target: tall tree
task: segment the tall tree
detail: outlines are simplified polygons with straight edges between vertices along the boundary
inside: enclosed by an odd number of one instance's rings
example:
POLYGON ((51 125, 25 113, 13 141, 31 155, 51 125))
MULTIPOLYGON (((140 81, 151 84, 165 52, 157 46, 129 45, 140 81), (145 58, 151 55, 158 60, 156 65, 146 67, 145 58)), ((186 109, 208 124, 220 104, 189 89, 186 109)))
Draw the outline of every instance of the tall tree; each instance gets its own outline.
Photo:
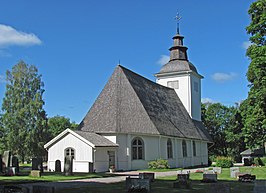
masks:
POLYGON ((29 65, 21 61, 13 67, 11 71, 7 71, 6 76, 6 89, 2 107, 3 114, 2 121, 4 130, 5 129, 7 144, 7 148, 21 157, 22 161, 31 156, 39 156, 44 155, 45 150, 44 150, 43 146, 47 139, 47 134, 46 130, 47 126, 47 121, 46 114, 43 108, 44 103, 43 96, 44 91, 43 87, 44 85, 36 67, 32 65, 29 65))
POLYGON ((214 142, 214 143, 210 148, 210 155, 216 155, 214 156, 220 155, 227 156, 228 152, 227 153, 228 148, 228 144, 226 140, 226 131, 229 127, 232 116, 234 112, 234 108, 232 107, 227 107, 219 103, 213 103, 215 104, 208 103, 210 104, 203 104, 202 107, 203 111, 202 112, 202 121, 205 126, 207 129, 214 142))
POLYGON ((50 139, 56 136, 63 131, 68 128, 74 130, 79 125, 74 122, 71 122, 70 119, 63 116, 61 116, 57 115, 57 116, 52 117, 48 119, 48 123, 49 137, 50 139))
POLYGON ((256 2, 252 3, 248 12, 250 16, 251 20, 250 24, 247 28, 247 33, 251 35, 250 40, 252 44, 247 51, 247 55, 251 61, 249 67, 248 66, 247 78, 250 83, 249 85, 250 89, 247 100, 246 101, 247 105, 246 112, 244 112, 245 116, 246 114, 244 126, 245 136, 245 141, 250 148, 255 148, 263 145, 266 140, 266 44, 265 46, 266 40, 265 41, 266 33, 266 0, 257 0, 256 2))
POLYGON ((243 120, 244 120, 241 114, 241 111, 243 107, 243 105, 239 106, 241 107, 237 106, 236 108, 231 108, 232 112, 232 115, 229 121, 229 123, 228 127, 225 131, 226 136, 227 148, 228 156, 232 157, 237 162, 241 162, 241 157, 240 153, 246 149, 245 142, 244 144, 244 139, 243 128, 244 128, 243 124, 243 120))

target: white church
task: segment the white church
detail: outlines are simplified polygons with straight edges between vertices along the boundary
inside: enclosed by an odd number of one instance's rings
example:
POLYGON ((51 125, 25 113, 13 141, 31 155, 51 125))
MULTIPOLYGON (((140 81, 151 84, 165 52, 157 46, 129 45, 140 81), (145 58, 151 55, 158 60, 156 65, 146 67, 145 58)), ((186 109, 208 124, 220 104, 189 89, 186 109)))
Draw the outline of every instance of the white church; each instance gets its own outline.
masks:
POLYGON ((196 67, 188 61, 187 48, 183 44, 183 37, 178 32, 173 38, 174 43, 170 49, 170 58, 169 62, 165 64, 156 75, 156 83, 124 67, 118 65, 100 94, 80 124, 78 128, 74 131, 67 129, 43 146, 48 152, 48 170, 55 171, 55 163, 57 159, 61 161, 62 171, 64 164, 64 157, 71 155, 73 158, 73 172, 100 172, 107 171, 111 166, 117 170, 129 170, 144 169, 148 167, 148 162, 158 159, 163 159, 167 160, 171 168, 208 165, 208 143, 213 143, 201 121, 201 79, 204 77, 198 73, 196 67))

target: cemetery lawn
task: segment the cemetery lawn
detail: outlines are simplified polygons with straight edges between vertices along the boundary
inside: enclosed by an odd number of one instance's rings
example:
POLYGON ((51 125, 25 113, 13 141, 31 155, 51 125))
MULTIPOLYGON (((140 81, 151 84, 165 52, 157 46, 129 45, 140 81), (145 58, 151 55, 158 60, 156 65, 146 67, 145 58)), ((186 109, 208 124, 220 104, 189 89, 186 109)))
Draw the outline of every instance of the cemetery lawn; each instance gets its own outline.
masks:
POLYGON ((106 173, 95 173, 91 174, 85 173, 76 173, 72 176, 64 176, 64 174, 62 173, 48 172, 44 172, 40 178, 34 177, 29 176, 29 171, 22 171, 19 176, 0 176, 0 185, 7 184, 16 184, 27 183, 38 182, 42 181, 47 182, 61 181, 68 180, 85 179, 92 178, 97 178, 108 177, 113 176, 113 175, 106 173))
MULTIPOLYGON (((201 183, 202 173, 191 173, 190 178, 192 181, 192 189, 183 189, 173 188, 173 183, 176 179, 176 176, 173 176, 156 178, 155 182, 152 182, 151 187, 151 193, 159 193, 163 192, 172 193, 182 193, 180 192, 189 193, 204 193, 215 183, 201 183)), ((71 193, 75 192, 90 193, 95 193, 95 192, 99 193, 120 192, 125 192, 125 182, 118 182, 120 183, 103 184, 99 183, 87 187, 66 189, 58 191, 58 193, 71 193)), ((222 174, 218 175, 218 183, 224 183, 228 184, 231 188, 231 193, 253 193, 254 183, 247 183, 239 182, 235 179, 230 178, 230 168, 222 168, 222 174)), ((246 172, 256 175, 257 180, 266 180, 266 167, 253 167, 255 168, 247 167, 240 167, 240 172, 246 172)))

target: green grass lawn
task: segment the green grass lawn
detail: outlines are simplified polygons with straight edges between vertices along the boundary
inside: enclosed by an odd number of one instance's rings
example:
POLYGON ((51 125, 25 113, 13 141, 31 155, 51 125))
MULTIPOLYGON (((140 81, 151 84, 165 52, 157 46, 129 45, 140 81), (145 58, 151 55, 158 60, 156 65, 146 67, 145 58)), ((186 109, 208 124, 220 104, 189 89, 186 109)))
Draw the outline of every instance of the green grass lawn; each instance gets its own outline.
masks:
POLYGON ((49 182, 58 181, 71 180, 80 179, 97 178, 108 177, 113 176, 113 175, 106 173, 94 173, 90 174, 86 173, 75 173, 74 175, 70 176, 64 176, 64 174, 62 173, 48 172, 44 172, 40 178, 34 177, 29 176, 29 171, 22 171, 19 176, 0 176, 0 185, 7 184, 13 184, 26 183, 44 181, 49 182))
MULTIPOLYGON (((176 176, 162 177, 156 179, 152 184, 152 192, 155 193, 165 192, 170 193, 177 193, 181 192, 194 193, 206 193, 212 183, 201 183, 202 173, 191 173, 190 178, 192 181, 192 189, 181 189, 173 188, 173 183, 176 179, 176 176)), ((72 176, 63 176, 62 174, 58 174, 49 172, 45 172, 41 178, 33 178, 28 176, 29 172, 25 172, 20 176, 14 176, 10 177, 0 176, 0 180, 1 184, 12 183, 26 182, 38 181, 58 181, 76 179, 81 179, 99 177, 107 177, 112 175, 103 173, 91 174, 77 173, 72 176)), ((73 188, 61 190, 57 191, 57 193, 70 193, 74 192, 85 193, 96 193, 121 192, 125 192, 125 182, 118 182, 120 183, 104 184, 100 184, 88 185, 88 187, 80 188, 77 189, 73 188)), ((230 185, 232 193, 252 193, 253 189, 254 183, 243 183, 239 182, 235 179, 230 178, 230 170, 231 169, 227 168, 222 169, 222 174, 218 175, 218 183, 226 183, 230 185)), ((266 167, 253 167, 255 168, 247 167, 240 167, 240 172, 247 172, 257 176, 255 177, 260 180, 266 180, 266 167)), ((174 172, 174 169, 169 170, 174 172)))
MULTIPOLYGON (((152 193, 159 193, 163 192, 172 193, 207 193, 208 189, 214 184, 212 183, 200 183, 203 175, 202 173, 191 173, 190 178, 192 181, 192 189, 181 189, 173 188, 173 183, 176 179, 176 176, 162 177, 156 179, 151 185, 152 189, 152 193)), ((106 184, 101 184, 94 186, 90 186, 85 188, 71 189, 67 189, 58 191, 58 193, 70 193, 74 192, 85 193, 93 193, 97 192, 97 193, 120 192, 125 192, 125 182, 118 182, 120 183, 106 184)), ((229 184, 231 189, 231 193, 252 193, 253 191, 254 183, 245 183, 239 182, 235 179, 230 178, 230 168, 224 168, 221 174, 218 175, 218 183, 224 183, 229 184)), ((254 168, 246 167, 240 167, 240 172, 247 172, 253 174, 251 175, 256 175, 257 179, 262 179, 266 180, 266 167, 258 167, 254 168)))

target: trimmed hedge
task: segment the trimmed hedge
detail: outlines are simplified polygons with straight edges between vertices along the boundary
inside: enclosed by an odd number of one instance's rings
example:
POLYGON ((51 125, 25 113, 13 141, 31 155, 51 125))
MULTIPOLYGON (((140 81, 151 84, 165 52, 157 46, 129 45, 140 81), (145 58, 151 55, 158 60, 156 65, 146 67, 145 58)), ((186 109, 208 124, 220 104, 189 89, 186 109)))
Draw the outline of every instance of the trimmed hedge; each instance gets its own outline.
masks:
POLYGON ((233 166, 233 159, 230 157, 218 156, 216 159, 216 166, 219 167, 225 168, 229 168, 233 166))
POLYGON ((168 161, 166 160, 160 159, 156 159, 158 160, 148 162, 148 168, 151 169, 166 169, 170 168, 168 164, 168 161))

